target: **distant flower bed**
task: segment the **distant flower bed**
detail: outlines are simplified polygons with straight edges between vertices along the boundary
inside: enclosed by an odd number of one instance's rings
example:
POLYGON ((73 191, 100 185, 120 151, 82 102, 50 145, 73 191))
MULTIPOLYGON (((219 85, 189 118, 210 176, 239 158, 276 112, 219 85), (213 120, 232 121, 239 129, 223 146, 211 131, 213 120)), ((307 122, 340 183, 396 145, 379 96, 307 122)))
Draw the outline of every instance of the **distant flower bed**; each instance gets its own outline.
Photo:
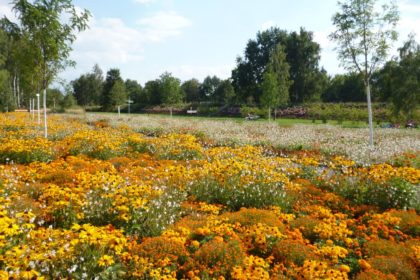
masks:
POLYGON ((420 217, 419 194, 420 170, 412 163, 419 160, 415 154, 401 154, 395 164, 382 163, 361 165, 348 157, 303 150, 286 151, 263 145, 222 145, 204 134, 160 131, 144 135, 125 125, 112 126, 107 120, 83 122, 75 119, 52 117, 49 140, 41 138, 42 132, 26 113, 0 114, 0 279, 296 279, 416 279, 420 262, 420 217))

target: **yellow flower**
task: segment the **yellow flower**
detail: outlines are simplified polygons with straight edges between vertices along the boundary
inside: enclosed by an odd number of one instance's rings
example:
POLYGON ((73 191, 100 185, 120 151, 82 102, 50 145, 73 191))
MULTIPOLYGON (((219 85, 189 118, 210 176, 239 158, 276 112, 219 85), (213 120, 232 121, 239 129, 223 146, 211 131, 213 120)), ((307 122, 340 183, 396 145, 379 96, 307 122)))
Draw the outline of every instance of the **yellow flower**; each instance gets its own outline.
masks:
POLYGON ((346 273, 350 272, 350 267, 347 265, 341 265, 339 269, 341 272, 346 272, 346 273))
POLYGON ((195 241, 192 241, 191 245, 196 248, 198 248, 200 246, 200 242, 196 241, 198 240, 193 240, 195 241))
POLYGON ((107 255, 103 255, 98 261, 98 265, 101 266, 109 266, 113 264, 114 264, 114 260, 112 256, 107 255))

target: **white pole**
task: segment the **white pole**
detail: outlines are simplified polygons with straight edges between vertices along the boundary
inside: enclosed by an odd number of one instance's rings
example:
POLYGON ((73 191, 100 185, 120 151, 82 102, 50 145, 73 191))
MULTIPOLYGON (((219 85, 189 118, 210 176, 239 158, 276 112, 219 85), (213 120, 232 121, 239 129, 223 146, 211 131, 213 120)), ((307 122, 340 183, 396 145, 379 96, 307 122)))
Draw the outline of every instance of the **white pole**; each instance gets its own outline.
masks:
POLYGON ((29 113, 30 117, 32 114, 32 101, 33 100, 29 99, 29 113))
POLYGON ((41 122, 40 117, 40 94, 38 93, 36 94, 37 98, 37 112, 38 120, 38 124, 39 126, 41 122))
POLYGON ((32 98, 32 119, 35 119, 35 100, 36 99, 32 98))
POLYGON ((120 118, 120 106, 118 106, 118 115, 120 118))
POLYGON ((367 98, 368 108, 368 112, 369 130, 369 144, 371 149, 375 148, 374 147, 374 141, 373 122, 373 116, 372 111, 371 98, 370 85, 369 81, 367 81, 366 88, 367 98))
POLYGON ((46 91, 46 87, 44 90, 43 102, 44 112, 44 137, 47 138, 48 138, 48 134, 47 121, 47 111, 46 100, 46 96, 47 92, 46 91))

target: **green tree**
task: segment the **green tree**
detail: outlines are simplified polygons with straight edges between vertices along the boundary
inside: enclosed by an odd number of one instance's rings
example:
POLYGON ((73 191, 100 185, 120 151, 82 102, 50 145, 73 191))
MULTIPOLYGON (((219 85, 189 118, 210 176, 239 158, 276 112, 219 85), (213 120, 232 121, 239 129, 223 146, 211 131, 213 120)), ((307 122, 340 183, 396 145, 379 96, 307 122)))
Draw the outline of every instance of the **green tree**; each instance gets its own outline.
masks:
POLYGON ((110 96, 111 104, 113 107, 117 107, 118 110, 118 114, 120 114, 120 108, 126 103, 127 97, 127 93, 125 85, 123 81, 121 80, 117 80, 113 85, 110 91, 110 96))
POLYGON ((393 106, 394 115, 398 117, 401 113, 406 120, 415 119, 415 111, 420 103, 420 45, 414 40, 414 36, 411 34, 408 40, 405 42, 403 47, 399 49, 400 53, 400 60, 398 66, 396 66, 391 79, 393 95, 391 95, 391 99, 393 106))
POLYGON ((186 102, 196 102, 200 101, 200 82, 196 79, 190 79, 192 80, 188 80, 182 83, 181 88, 182 91, 186 102))
POLYGON ((53 88, 54 89, 49 88, 48 90, 47 88, 47 107, 52 108, 54 112, 64 97, 63 93, 59 90, 61 89, 53 88))
POLYGON ((172 117, 172 106, 175 104, 182 102, 182 98, 181 83, 179 79, 172 76, 172 74, 168 72, 164 72, 160 77, 160 85, 161 99, 162 103, 169 106, 170 108, 170 113, 172 117))
POLYGON ((326 79, 320 79, 323 74, 318 65, 320 57, 320 45, 313 41, 313 34, 301 28, 299 33, 295 32, 289 33, 278 28, 271 28, 262 32, 258 32, 255 40, 249 40, 245 49, 244 58, 239 57, 237 60, 237 66, 232 72, 233 85, 238 96, 243 102, 250 99, 258 102, 261 94, 261 89, 260 85, 263 79, 263 76, 270 61, 270 56, 279 44, 283 46, 286 54, 286 60, 290 67, 289 72, 292 82, 290 92, 290 101, 297 103, 312 100, 314 96, 319 96, 322 90, 322 82, 326 79))
POLYGON ((386 60, 390 47, 390 42, 396 41, 398 33, 394 30, 399 19, 399 14, 396 5, 391 1, 389 5, 382 5, 381 10, 378 6, 378 0, 346 0, 342 2, 338 2, 341 10, 333 16, 333 23, 337 29, 329 37, 338 44, 337 50, 339 58, 344 66, 351 71, 356 71, 362 74, 366 92, 368 106, 369 124, 370 129, 369 136, 369 142, 372 148, 374 144, 373 127, 373 121, 371 101, 371 91, 370 86, 372 75, 377 68, 386 60))
POLYGON ((117 82, 119 82, 123 83, 123 81, 120 74, 120 70, 113 68, 115 69, 110 69, 107 73, 105 81, 103 87, 103 89, 101 101, 102 110, 105 111, 112 111, 114 110, 116 105, 114 101, 113 102, 112 92, 111 92, 114 86, 117 82))
POLYGON ((157 105, 162 104, 162 99, 160 87, 160 80, 152 80, 147 82, 146 83, 143 91, 142 98, 143 99, 145 105, 157 105))
POLYGON ((220 85, 221 81, 217 76, 207 76, 203 81, 201 85, 199 90, 200 98, 201 101, 215 101, 215 95, 214 97, 215 92, 219 85, 220 85))
POLYGON ((292 82, 290 81, 289 76, 289 66, 286 60, 286 56, 284 52, 284 47, 279 44, 274 50, 271 55, 269 63, 267 67, 266 71, 263 76, 263 80, 261 84, 262 93, 260 99, 260 103, 262 107, 268 109, 268 117, 271 121, 271 108, 275 108, 281 105, 286 105, 289 100, 289 89, 292 82))
POLYGON ((276 97, 277 102, 272 104, 273 106, 286 105, 289 101, 289 88, 294 82, 290 80, 290 76, 289 72, 290 68, 289 64, 286 60, 286 55, 284 51, 284 47, 279 44, 272 53, 270 57, 269 66, 275 75, 277 82, 277 88, 276 92, 277 98, 276 97))
POLYGON ((63 111, 72 107, 76 105, 76 103, 77 103, 75 98, 72 94, 68 93, 67 93, 59 103, 60 107, 61 110, 63 111))
POLYGON ((235 92, 230 79, 228 79, 220 82, 219 86, 216 89, 214 93, 214 101, 218 102, 218 103, 226 105, 227 104, 232 104, 235 100, 235 92))
MULTIPOLYGON (((128 99, 127 102, 132 102, 136 108, 144 104, 143 98, 144 96, 142 87, 137 81, 128 79, 125 81, 125 85, 128 99)), ((129 111, 131 112, 131 108, 132 108, 131 104, 128 104, 129 111)))
POLYGON ((286 43, 285 50, 287 57, 287 61, 290 66, 290 77, 293 82, 290 91, 290 100, 294 103, 300 103, 313 100, 315 96, 320 96, 322 88, 322 73, 318 65, 320 58, 320 48, 319 44, 313 41, 313 33, 301 28, 299 33, 293 32, 290 34, 286 43))
POLYGON ((11 90, 9 83, 10 79, 8 70, 1 69, 0 72, 0 111, 7 112, 5 111, 10 111, 14 110, 14 105, 13 98, 11 90))
POLYGON ((31 59, 33 64, 39 66, 40 80, 40 86, 43 91, 44 123, 44 135, 48 138, 47 121, 47 103, 46 105, 47 95, 46 90, 58 73, 70 65, 74 65, 74 63, 68 59, 71 51, 71 45, 76 38, 75 33, 83 30, 87 28, 87 23, 90 15, 88 11, 78 13, 70 0, 37 0, 33 1, 21 0, 13 0, 12 5, 18 19, 19 23, 15 24, 9 21, 9 25, 16 27, 18 26, 20 35, 27 38, 28 45, 31 50, 31 59))
POLYGON ((360 73, 351 72, 353 73, 335 75, 328 84, 328 85, 322 94, 321 98, 323 102, 362 102, 366 100, 366 96, 364 88, 363 78, 360 73))
POLYGON ((9 73, 5 67, 7 57, 8 39, 5 33, 0 29, 0 111, 9 111, 13 110, 15 106, 10 86, 10 77, 9 73))
POLYGON ((82 75, 78 78, 71 82, 73 89, 73 94, 76 100, 77 100, 77 104, 83 107, 99 105, 100 103, 102 93, 103 89, 103 71, 96 64, 93 68, 91 73, 87 73, 82 75))
POLYGON ((261 84, 262 94, 260 98, 260 103, 262 107, 268 109, 268 119, 271 120, 271 108, 275 107, 278 105, 279 101, 279 97, 278 90, 279 86, 277 78, 272 66, 269 66, 263 76, 263 80, 261 84))

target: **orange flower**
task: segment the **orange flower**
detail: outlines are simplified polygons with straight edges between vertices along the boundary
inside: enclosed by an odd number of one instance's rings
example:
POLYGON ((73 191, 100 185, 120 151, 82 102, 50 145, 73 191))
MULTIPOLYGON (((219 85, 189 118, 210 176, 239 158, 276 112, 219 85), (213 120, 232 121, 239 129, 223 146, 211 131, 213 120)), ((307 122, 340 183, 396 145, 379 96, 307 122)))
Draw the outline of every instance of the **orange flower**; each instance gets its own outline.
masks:
POLYGON ((367 270, 371 268, 371 265, 366 261, 362 259, 358 261, 359 264, 362 269, 367 270))

